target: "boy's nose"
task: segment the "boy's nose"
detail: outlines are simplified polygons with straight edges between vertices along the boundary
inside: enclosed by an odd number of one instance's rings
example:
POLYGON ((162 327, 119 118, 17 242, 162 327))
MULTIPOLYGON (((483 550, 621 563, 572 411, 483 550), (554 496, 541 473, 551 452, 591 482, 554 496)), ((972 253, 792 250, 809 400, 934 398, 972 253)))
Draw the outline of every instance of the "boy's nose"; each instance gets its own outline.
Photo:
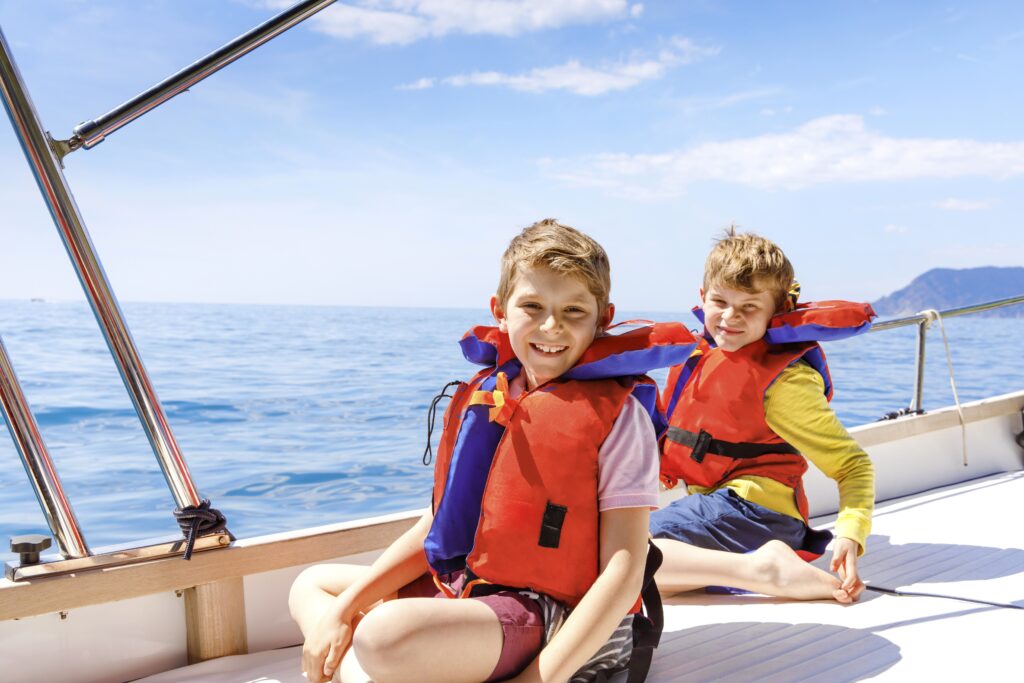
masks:
POLYGON ((554 315, 549 315, 540 327, 541 330, 545 332, 549 332, 557 328, 558 322, 554 315))

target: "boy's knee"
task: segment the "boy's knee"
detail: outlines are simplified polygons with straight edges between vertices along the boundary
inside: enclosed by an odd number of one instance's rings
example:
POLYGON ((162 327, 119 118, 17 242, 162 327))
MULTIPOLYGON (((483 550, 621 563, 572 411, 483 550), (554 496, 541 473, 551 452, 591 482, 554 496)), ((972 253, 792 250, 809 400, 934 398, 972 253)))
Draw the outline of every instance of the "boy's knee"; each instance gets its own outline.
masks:
POLYGON ((374 680, 384 680, 392 678, 394 673, 403 670, 404 665, 403 646, 407 646, 412 632, 408 613, 398 601, 384 602, 368 613, 360 622, 353 635, 352 647, 361 666, 374 680))
POLYGON ((304 569, 296 578, 292 584, 289 592, 288 603, 290 612, 294 618, 297 609, 300 609, 304 603, 302 598, 309 593, 322 588, 320 577, 322 572, 322 566, 317 565, 304 569))

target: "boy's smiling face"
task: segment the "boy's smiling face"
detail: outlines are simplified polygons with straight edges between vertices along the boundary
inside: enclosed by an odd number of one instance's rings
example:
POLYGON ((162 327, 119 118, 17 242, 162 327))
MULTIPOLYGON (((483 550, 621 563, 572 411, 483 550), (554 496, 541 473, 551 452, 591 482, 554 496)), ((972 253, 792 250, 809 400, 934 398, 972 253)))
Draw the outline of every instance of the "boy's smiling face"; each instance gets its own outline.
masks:
POLYGON ((560 376, 573 367, 592 342, 599 331, 609 324, 614 312, 614 306, 608 303, 602 312, 595 296, 581 279, 558 273, 544 266, 519 268, 512 291, 504 305, 492 296, 491 310, 501 330, 509 335, 513 351, 522 364, 528 389, 532 389, 560 376))
POLYGON ((700 289, 706 328, 713 338, 717 346, 724 351, 736 351, 764 336, 770 319, 775 313, 775 295, 768 290, 757 288, 756 292, 752 293, 730 288, 720 284, 708 286, 707 291, 700 289))

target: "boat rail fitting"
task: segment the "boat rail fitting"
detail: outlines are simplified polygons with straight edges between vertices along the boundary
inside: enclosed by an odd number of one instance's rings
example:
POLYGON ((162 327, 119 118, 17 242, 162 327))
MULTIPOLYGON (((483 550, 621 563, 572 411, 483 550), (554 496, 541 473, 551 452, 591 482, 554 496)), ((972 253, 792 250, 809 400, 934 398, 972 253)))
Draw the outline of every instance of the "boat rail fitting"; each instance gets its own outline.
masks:
POLYGON ((0 29, 0 94, 16 135, 94 313, 178 507, 199 506, 201 499, 181 453, 92 243, 85 225, 60 166, 60 161, 50 144, 4 35, 0 29))
MULTIPOLYGON (((994 309, 1024 303, 1024 294, 997 300, 939 311, 938 315, 945 319, 994 309)), ((933 319, 934 315, 929 311, 904 317, 881 321, 872 324, 869 332, 877 332, 916 324, 933 319)))
MULTIPOLYGON (((924 375, 925 369, 927 332, 933 321, 991 310, 1008 306, 1024 303, 1024 294, 1017 296, 940 311, 929 309, 913 315, 874 323, 869 331, 878 332, 913 325, 917 325, 917 339, 914 390, 909 408, 902 409, 888 414, 881 419, 889 419, 923 412, 924 375)), ((948 342, 947 344, 947 361, 948 357, 948 342)))
MULTIPOLYGON (((90 572, 101 571, 114 567, 148 563, 159 559, 180 557, 185 551, 187 540, 180 538, 162 538, 160 539, 148 539, 124 545, 97 548, 95 553, 85 557, 17 565, 6 563, 4 575, 10 581, 14 582, 54 576, 73 574, 80 577, 90 572)), ((231 543, 231 536, 227 532, 197 537, 194 546, 195 552, 227 548, 231 543)))
POLYGON ((44 515, 62 556, 67 559, 77 559, 87 557, 91 554, 76 517, 63 489, 61 481, 18 380, 4 344, 0 338, 0 400, 9 430, 44 515))
POLYGON ((215 73, 224 67, 335 2, 335 0, 304 0, 285 10, 127 101, 99 117, 81 123, 73 129, 73 134, 67 142, 68 153, 80 148, 91 149, 120 128, 147 113, 215 73))
POLYGON ((917 335, 915 369, 915 380, 913 396, 910 405, 910 410, 915 413, 923 410, 924 377, 925 373, 926 349, 927 332, 931 324, 930 318, 917 323, 917 335))

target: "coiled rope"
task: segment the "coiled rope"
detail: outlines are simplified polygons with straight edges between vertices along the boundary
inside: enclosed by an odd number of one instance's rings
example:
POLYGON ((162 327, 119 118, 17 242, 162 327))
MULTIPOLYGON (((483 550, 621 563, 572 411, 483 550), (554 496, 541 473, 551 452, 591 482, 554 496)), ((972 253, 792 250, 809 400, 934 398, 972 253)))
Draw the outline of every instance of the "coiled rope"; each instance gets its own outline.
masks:
POLYGON ((186 544, 183 559, 190 560, 198 536, 227 532, 225 516, 218 510, 210 507, 211 503, 208 499, 203 499, 197 507, 193 505, 175 508, 173 514, 186 540, 186 544))

